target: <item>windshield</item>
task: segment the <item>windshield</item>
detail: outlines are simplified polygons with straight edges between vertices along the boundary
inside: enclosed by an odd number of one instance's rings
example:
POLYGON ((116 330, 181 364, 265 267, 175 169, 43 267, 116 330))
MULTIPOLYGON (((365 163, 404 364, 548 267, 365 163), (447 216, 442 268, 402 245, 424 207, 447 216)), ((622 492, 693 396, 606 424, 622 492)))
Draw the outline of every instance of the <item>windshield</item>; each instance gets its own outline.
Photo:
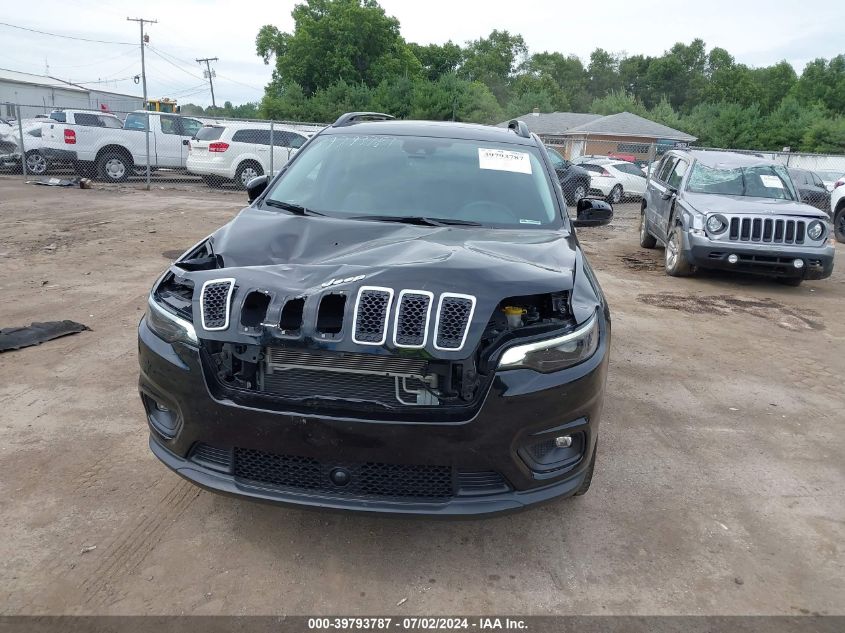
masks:
POLYGON ((552 187, 536 147, 481 141, 426 137, 377 135, 361 136, 343 134, 319 136, 292 163, 264 200, 294 204, 331 216, 365 218, 371 216, 388 216, 405 218, 422 217, 476 223, 499 228, 533 228, 559 226, 561 219, 555 208, 552 187))
POLYGON ((760 165, 745 167, 735 167, 707 166, 697 161, 690 174, 687 186, 688 191, 697 193, 794 200, 796 199, 788 173, 784 167, 777 165, 760 165))

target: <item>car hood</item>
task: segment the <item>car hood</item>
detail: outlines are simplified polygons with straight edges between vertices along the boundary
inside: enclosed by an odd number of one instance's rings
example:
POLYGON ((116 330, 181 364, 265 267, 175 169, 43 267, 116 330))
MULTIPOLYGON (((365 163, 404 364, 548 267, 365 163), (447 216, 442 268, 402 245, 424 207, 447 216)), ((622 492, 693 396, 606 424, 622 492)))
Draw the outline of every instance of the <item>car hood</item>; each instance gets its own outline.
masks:
POLYGON ((827 214, 809 205, 799 202, 787 200, 741 196, 706 194, 683 192, 683 200, 701 213, 713 213, 763 215, 788 215, 827 218, 827 214))
MULTIPOLYGON (((569 291, 576 320, 583 320, 595 311, 599 301, 586 280, 577 282, 575 272, 584 263, 576 238, 566 230, 509 230, 474 227, 429 227, 387 222, 345 220, 327 217, 301 216, 251 207, 208 238, 222 268, 185 272, 175 263, 173 270, 194 281, 195 325, 202 326, 197 319, 200 290, 205 280, 234 278, 237 288, 232 304, 233 321, 237 323, 237 308, 249 292, 256 291, 271 295, 273 307, 293 298, 304 297, 316 304, 324 293, 346 294, 349 313, 361 286, 391 288, 396 296, 404 289, 430 291, 436 300, 444 292, 475 296, 477 304, 465 349, 477 343, 494 310, 506 297, 569 291)), ((247 342, 250 336, 230 327, 228 331, 203 333, 209 339, 247 342)), ((346 339, 333 346, 337 349, 355 349, 346 339)), ((450 354, 431 351, 441 358, 450 354)))

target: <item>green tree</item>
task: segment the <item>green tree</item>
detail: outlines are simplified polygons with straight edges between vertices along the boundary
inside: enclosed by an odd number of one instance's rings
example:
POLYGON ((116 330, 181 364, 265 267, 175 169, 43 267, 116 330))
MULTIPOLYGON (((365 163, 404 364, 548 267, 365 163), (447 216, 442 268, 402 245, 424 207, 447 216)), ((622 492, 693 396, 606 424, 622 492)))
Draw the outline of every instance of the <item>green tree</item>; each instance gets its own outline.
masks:
POLYGON ((765 118, 762 124, 759 137, 761 148, 779 150, 787 146, 795 150, 799 148, 807 131, 818 122, 826 118, 826 114, 822 108, 816 105, 802 105, 795 97, 789 96, 781 101, 777 108, 765 118))
POLYGON ((591 95, 595 98, 605 97, 612 92, 616 92, 622 90, 622 83, 618 71, 619 61, 617 57, 598 47, 591 53, 590 60, 587 70, 589 81, 589 90, 591 95))
POLYGON ((507 31, 493 30, 488 37, 468 42, 464 50, 464 61, 459 72, 461 76, 472 81, 479 81, 487 85, 501 104, 506 100, 510 80, 520 65, 524 62, 528 52, 527 47, 521 35, 512 35, 507 31))
POLYGON ((297 4, 292 12, 295 26, 293 33, 282 33, 273 25, 262 26, 256 39, 256 52, 268 63, 275 57, 274 83, 283 85, 292 82, 298 83, 308 97, 342 80, 349 85, 362 84, 372 88, 385 79, 403 75, 413 77, 421 74, 421 65, 401 36, 397 19, 387 16, 376 0, 306 0, 301 4, 297 4))
POLYGON ((801 76, 792 88, 791 93, 804 104, 821 103, 832 112, 841 114, 845 113, 845 55, 839 55, 830 60, 817 59, 807 64, 801 76))
POLYGON ((820 119, 813 123, 806 131, 798 148, 802 151, 841 154, 845 153, 845 117, 820 119))
POLYGON ((450 41, 442 45, 435 44, 421 45, 414 43, 408 45, 411 51, 419 61, 422 67, 424 76, 433 81, 438 79, 442 75, 456 72, 463 61, 463 52, 460 46, 450 41))
POLYGON ((688 116, 683 117, 682 122, 685 130, 699 138, 698 143, 704 146, 743 149, 762 149, 759 134, 762 122, 759 107, 755 104, 747 108, 735 103, 704 103, 694 107, 688 116))
POLYGON ((613 91, 604 97, 595 99, 591 106, 590 111, 596 114, 609 115, 624 112, 628 112, 648 118, 649 112, 642 102, 632 95, 628 93, 620 91, 613 91))
POLYGON ((581 112, 588 109, 592 99, 587 89, 588 81, 587 71, 579 58, 573 55, 566 56, 557 52, 545 52, 533 54, 522 67, 523 72, 551 77, 556 82, 572 110, 581 112))

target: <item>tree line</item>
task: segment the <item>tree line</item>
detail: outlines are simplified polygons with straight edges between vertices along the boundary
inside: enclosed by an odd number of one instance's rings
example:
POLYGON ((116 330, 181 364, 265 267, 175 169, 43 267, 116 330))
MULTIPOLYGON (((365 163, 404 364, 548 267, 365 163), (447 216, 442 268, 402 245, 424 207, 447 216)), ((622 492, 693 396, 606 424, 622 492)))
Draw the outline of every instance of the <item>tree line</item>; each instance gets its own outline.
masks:
POLYGON ((406 118, 495 123, 539 109, 543 112, 568 111, 608 114, 630 111, 696 136, 700 145, 744 149, 778 150, 788 146, 797 151, 845 153, 845 55, 811 61, 799 76, 786 60, 767 67, 750 67, 737 61, 723 48, 708 49, 702 40, 676 44, 660 56, 615 54, 597 47, 586 61, 558 52, 530 52, 522 36, 501 29, 462 45, 452 42, 425 45, 404 41, 397 18, 387 15, 376 0, 307 0, 293 8, 294 30, 288 34, 269 24, 259 29, 255 48, 266 64, 274 63, 273 76, 260 103, 246 105, 260 116, 284 120, 331 121, 345 111, 375 110, 406 118))

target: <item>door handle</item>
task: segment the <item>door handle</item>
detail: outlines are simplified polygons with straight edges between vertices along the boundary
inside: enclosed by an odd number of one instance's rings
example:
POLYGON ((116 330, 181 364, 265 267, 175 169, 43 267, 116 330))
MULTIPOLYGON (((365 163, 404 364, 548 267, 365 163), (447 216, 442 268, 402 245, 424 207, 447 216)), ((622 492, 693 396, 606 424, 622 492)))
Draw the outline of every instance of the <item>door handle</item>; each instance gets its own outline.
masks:
POLYGON ((182 141, 182 145, 186 145, 185 146, 189 145, 189 139, 183 139, 182 141))

